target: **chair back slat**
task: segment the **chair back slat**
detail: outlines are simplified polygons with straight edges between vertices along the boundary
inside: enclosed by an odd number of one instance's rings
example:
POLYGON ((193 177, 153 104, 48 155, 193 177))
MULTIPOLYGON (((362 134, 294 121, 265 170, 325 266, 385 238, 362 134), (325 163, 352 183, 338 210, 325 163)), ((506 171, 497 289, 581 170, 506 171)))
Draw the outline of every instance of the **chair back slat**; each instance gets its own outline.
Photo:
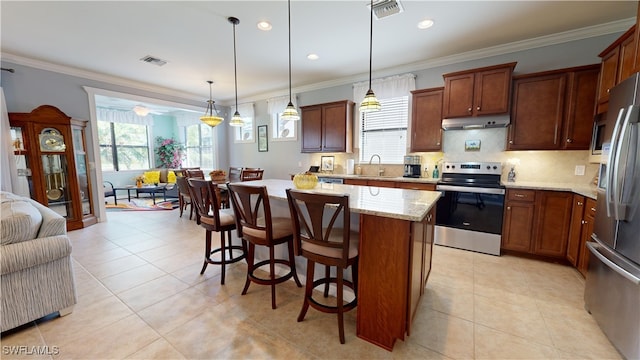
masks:
POLYGON ((241 173, 241 181, 247 181, 262 180, 264 170, 262 169, 256 169, 244 168, 241 173))
POLYGON ((201 217, 210 218, 215 225, 216 228, 220 228, 220 220, 219 216, 220 206, 220 191, 217 185, 208 180, 193 178, 188 178, 189 192, 192 202, 195 206, 197 223, 201 225, 201 217))
POLYGON ((243 236, 242 229, 244 227, 266 232, 266 239, 272 239, 272 230, 271 223, 272 219, 268 194, 265 186, 259 187, 242 185, 237 183, 233 184, 227 183, 227 187, 229 192, 229 197, 233 206, 236 216, 238 236, 243 236))
POLYGON ((243 168, 241 167, 230 167, 229 170, 228 177, 230 182, 237 182, 241 180, 241 176, 243 168))
POLYGON ((190 198, 189 185, 189 184, 186 177, 182 176, 177 176, 176 179, 176 184, 178 188, 179 193, 185 197, 190 198))
POLYGON ((294 247, 297 255, 303 255, 302 243, 307 242, 314 245, 342 250, 341 265, 346 266, 349 256, 350 228, 350 213, 348 195, 332 195, 304 192, 291 189, 286 189, 287 197, 294 228, 294 247), (332 236, 333 231, 341 231, 341 237, 332 236), (342 218, 342 227, 336 227, 336 221, 342 218))
POLYGON ((185 171, 185 176, 188 178, 194 178, 201 179, 205 179, 204 171, 200 169, 188 169, 186 170, 185 171))

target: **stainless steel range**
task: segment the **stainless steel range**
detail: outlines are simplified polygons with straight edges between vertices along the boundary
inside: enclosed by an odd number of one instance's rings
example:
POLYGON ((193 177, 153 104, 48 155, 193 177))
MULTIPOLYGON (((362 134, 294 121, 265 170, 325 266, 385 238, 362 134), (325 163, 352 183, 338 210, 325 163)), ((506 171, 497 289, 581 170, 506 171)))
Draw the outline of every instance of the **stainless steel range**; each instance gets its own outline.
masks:
POLYGON ((490 254, 499 256, 501 239, 505 190, 500 181, 502 170, 501 162, 445 162, 442 168, 442 177, 435 188, 444 194, 437 204, 435 235, 435 243, 441 245, 490 254))

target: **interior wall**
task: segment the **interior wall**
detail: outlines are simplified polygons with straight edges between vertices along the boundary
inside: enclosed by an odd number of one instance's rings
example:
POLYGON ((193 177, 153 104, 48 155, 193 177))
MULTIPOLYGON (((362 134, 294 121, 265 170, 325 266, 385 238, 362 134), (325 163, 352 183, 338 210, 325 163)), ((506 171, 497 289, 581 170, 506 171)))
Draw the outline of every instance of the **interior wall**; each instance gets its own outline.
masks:
MULTIPOLYGON (((69 116, 82 119, 90 119, 89 101, 83 86, 91 87, 133 94, 196 106, 203 106, 201 101, 180 98, 138 90, 94 80, 87 79, 2 61, 2 66, 16 69, 14 74, 3 73, 0 81, 5 93, 7 111, 12 112, 28 112, 41 104, 49 104, 58 107, 69 116)), ((576 41, 480 59, 426 69, 415 69, 417 89, 442 86, 443 82, 442 74, 449 72, 515 61, 519 62, 514 70, 516 74, 528 73, 595 63, 600 63, 600 58, 596 55, 622 34, 618 33, 576 41)), ((258 152, 257 143, 241 144, 234 144, 231 131, 227 126, 226 130, 216 128, 218 147, 218 166, 224 170, 231 166, 261 167, 265 169, 265 177, 288 179, 290 175, 307 169, 311 165, 319 165, 322 154, 300 154, 301 143, 299 135, 297 141, 285 142, 276 142, 269 140, 268 152, 258 152)), ((347 99, 353 100, 352 88, 350 84, 305 92, 297 94, 298 105, 302 106, 347 99)), ((266 124, 271 128, 270 117, 267 113, 267 103, 265 99, 255 102, 256 126, 266 124)), ((358 164, 356 148, 354 153, 323 154, 336 156, 336 172, 344 172, 343 164, 348 159, 355 159, 358 164)), ((436 153, 424 153, 426 161, 435 162, 448 154, 436 153)), ((93 144, 89 143, 89 161, 94 162, 93 144)), ((229 109, 224 107, 225 118, 229 119, 229 109)), ((570 168, 572 164, 563 164, 564 168, 570 168)))

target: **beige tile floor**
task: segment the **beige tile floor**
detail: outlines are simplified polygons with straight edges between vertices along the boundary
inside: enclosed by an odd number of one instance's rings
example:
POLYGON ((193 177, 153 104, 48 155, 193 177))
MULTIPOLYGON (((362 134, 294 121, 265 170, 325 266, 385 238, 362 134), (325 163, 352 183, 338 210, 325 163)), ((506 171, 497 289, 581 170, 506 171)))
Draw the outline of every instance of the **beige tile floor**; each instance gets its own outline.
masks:
POLYGON ((277 310, 270 309, 270 294, 267 287, 252 285, 247 295, 240 296, 246 268, 243 261, 228 268, 225 286, 219 284, 219 267, 210 265, 204 275, 199 275, 202 262, 204 231, 175 210, 150 212, 108 212, 108 221, 80 230, 70 232, 79 302, 71 315, 38 321, 2 336, 2 359, 22 358, 103 359, 222 359, 236 358, 257 359, 517 359, 619 359, 618 354, 583 307, 584 281, 577 271, 569 267, 510 256, 497 257, 437 246, 434 250, 433 268, 415 320, 412 335, 396 344, 392 353, 359 339, 355 334, 355 310, 349 313, 345 320, 346 345, 339 345, 336 317, 310 309, 304 321, 296 322, 304 291, 288 282, 277 288, 277 310), (55 354, 38 356, 8 353, 11 346, 46 347, 55 354))

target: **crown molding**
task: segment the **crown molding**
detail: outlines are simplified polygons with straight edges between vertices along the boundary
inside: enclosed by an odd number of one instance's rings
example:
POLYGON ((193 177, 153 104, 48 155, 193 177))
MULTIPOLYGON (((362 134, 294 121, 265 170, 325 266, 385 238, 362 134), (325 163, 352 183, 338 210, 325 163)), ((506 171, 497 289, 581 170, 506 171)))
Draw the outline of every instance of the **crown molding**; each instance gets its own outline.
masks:
MULTIPOLYGON (((458 63, 548 46, 626 31, 637 21, 634 17, 620 20, 540 37, 509 43, 419 62, 410 63, 390 68, 380 69, 373 72, 374 77, 382 77, 458 63)), ((131 88, 196 101, 202 101, 202 97, 198 95, 180 92, 170 89, 131 80, 47 62, 28 58, 13 54, 3 53, 1 59, 14 63, 31 67, 131 88)), ((363 81, 368 78, 368 72, 355 75, 292 88, 292 92, 299 93, 318 90, 363 81)), ((288 94, 288 88, 269 92, 251 95, 237 100, 244 102, 254 102, 288 94)), ((231 102, 222 100, 219 105, 230 106, 231 102)))

